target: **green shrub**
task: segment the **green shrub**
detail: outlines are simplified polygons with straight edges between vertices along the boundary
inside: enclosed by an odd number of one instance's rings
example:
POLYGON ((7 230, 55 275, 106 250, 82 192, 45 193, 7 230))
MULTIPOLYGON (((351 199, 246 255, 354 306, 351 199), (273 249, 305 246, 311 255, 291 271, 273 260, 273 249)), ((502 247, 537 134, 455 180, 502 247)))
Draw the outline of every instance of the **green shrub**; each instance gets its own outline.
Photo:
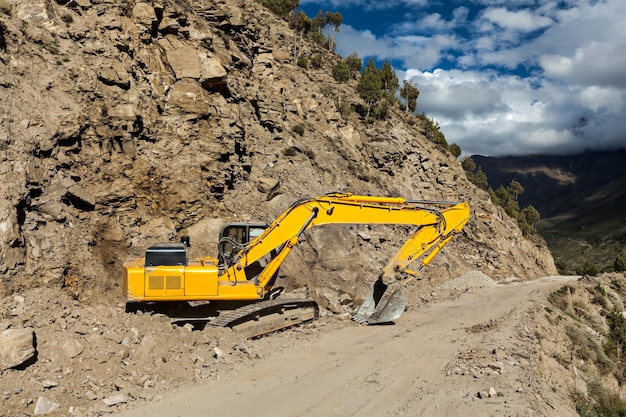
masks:
POLYGON ((576 268, 576 274, 581 275, 585 275, 594 276, 598 274, 599 272, 598 266, 594 263, 590 261, 586 261, 583 265, 576 268))
POLYGON ((457 144, 456 143, 452 143, 449 147, 449 150, 455 158, 457 158, 461 155, 462 151, 461 147, 457 144))
POLYGON ((335 103, 336 109, 341 115, 343 119, 347 119, 352 112, 353 110, 351 105, 349 101, 342 97, 335 98, 335 103))
POLYGON ((339 61, 333 68, 332 70, 332 74, 333 78, 339 82, 345 82, 349 80, 350 78, 350 71, 347 65, 344 61, 339 61))
POLYGON ((614 371, 616 367, 614 363, 606 354, 602 346, 597 342, 587 333, 577 327, 571 326, 565 326, 566 333, 572 344, 573 353, 580 359, 592 362, 596 365, 601 373, 606 374, 614 371))
POLYGON ((567 262, 560 258, 555 260, 555 265, 557 269, 557 271, 561 274, 565 274, 565 273, 567 270, 568 265, 567 262))
POLYGON ((572 398, 574 402, 576 410, 580 417, 621 417, 626 416, 626 402, 620 396, 618 392, 610 392, 598 382, 593 382, 588 384, 589 392, 587 396, 579 392, 572 393, 572 398))
POLYGON ((376 119, 381 120, 385 120, 388 116, 390 106, 390 102, 387 100, 383 100, 382 102, 375 107, 373 114, 376 119))
POLYGON ((311 39, 317 43, 321 45, 326 45, 326 39, 323 34, 323 33, 316 31, 311 31, 310 34, 311 39))
POLYGON ((609 329, 605 346, 605 350, 608 355, 616 359, 618 358, 622 358, 626 352, 626 318, 622 315, 621 311, 613 310, 608 314, 606 319, 608 328, 609 329))
POLYGON ((299 67, 304 68, 308 68, 309 62, 307 57, 303 54, 301 54, 298 59, 297 64, 299 67))

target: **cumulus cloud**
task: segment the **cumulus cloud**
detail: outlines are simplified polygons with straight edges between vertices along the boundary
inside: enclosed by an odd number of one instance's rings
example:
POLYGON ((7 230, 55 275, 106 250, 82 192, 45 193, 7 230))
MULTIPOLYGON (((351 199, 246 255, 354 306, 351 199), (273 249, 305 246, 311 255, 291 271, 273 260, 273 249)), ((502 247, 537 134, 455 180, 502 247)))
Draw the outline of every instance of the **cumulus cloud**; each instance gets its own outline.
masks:
POLYGON ((553 21, 548 17, 536 14, 527 9, 516 11, 512 11, 502 7, 498 8, 488 8, 483 11, 482 18, 494 24, 503 29, 524 32, 529 32, 544 28, 550 25, 553 21))
POLYGON ((550 55, 544 55, 539 58, 539 63, 545 73, 549 77, 573 81, 584 85, 611 86, 621 88, 626 88, 626 42, 620 43, 592 42, 577 49, 572 56, 550 55))
POLYGON ((440 70, 430 71, 406 70, 405 77, 418 85, 419 90, 418 109, 437 121, 450 142, 458 143, 466 154, 479 154, 496 156, 526 153, 570 153, 591 149, 614 148, 625 144, 620 121, 624 108, 626 93, 605 88, 572 86, 564 90, 560 83, 541 79, 497 75, 492 72, 449 71, 440 70))

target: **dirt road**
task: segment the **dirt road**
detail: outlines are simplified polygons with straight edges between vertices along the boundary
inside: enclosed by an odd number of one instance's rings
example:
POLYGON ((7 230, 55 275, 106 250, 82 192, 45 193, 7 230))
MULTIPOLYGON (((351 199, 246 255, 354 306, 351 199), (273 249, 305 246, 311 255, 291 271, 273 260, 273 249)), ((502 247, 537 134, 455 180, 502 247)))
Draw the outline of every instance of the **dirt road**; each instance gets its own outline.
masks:
POLYGON ((248 368, 239 367, 220 374, 217 380, 205 381, 183 390, 169 392, 158 401, 126 411, 119 416, 163 416, 214 417, 253 415, 257 417, 380 416, 453 416, 569 416, 577 413, 563 405, 566 401, 545 385, 545 379, 538 377, 540 359, 536 355, 539 345, 533 334, 534 320, 529 311, 549 287, 553 288, 574 277, 550 277, 535 281, 472 289, 455 298, 432 303, 425 307, 410 309, 392 326, 366 326, 347 324, 341 328, 321 328, 300 330, 297 337, 287 332, 251 342, 258 353, 271 348, 248 368))

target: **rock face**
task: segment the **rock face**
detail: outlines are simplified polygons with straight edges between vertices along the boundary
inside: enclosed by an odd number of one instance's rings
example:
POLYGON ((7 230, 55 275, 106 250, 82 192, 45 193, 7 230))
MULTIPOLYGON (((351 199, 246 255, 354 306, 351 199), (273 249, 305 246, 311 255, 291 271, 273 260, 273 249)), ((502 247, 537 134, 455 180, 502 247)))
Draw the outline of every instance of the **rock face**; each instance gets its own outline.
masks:
MULTIPOLYGON (((216 236, 189 232, 205 230, 208 221, 270 221, 295 199, 337 191, 377 195, 398 195, 413 199, 470 200, 474 215, 464 232, 435 259, 424 276, 441 283, 470 270, 480 270, 496 280, 514 276, 524 279, 557 273, 543 241, 527 241, 510 218, 467 180, 458 161, 425 138, 421 122, 393 107, 387 120, 365 125, 355 112, 343 119, 335 107, 336 100, 359 104, 354 81, 339 85, 331 76, 331 68, 339 58, 313 43, 304 43, 302 52, 310 56, 320 53, 324 59, 320 69, 303 69, 291 62, 290 49, 295 36, 288 26, 254 1, 161 2, 9 0, 10 12, 0 15, 0 205, 0 296, 25 288, 45 286, 64 289, 77 299, 121 299, 122 263, 129 257, 140 255, 150 242, 192 234, 194 256, 214 255, 216 236)), ((288 286, 328 287, 340 294, 360 298, 400 243, 396 236, 405 232, 400 228, 333 227, 310 233, 282 270, 288 286)))

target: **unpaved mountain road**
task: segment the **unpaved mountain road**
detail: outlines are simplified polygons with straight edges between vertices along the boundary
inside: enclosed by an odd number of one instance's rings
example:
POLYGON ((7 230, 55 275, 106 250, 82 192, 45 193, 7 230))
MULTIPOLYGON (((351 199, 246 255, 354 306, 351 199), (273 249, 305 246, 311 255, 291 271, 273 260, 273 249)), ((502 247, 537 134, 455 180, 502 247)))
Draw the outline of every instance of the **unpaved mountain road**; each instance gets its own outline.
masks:
MULTIPOLYGON (((456 297, 430 303, 425 307, 409 309, 394 325, 376 326, 347 325, 329 328, 300 330, 296 338, 287 332, 253 341, 255 352, 262 352, 260 358, 247 367, 235 367, 219 375, 217 380, 202 381, 185 389, 169 391, 162 399, 123 412, 118 416, 199 417, 253 416, 257 417, 386 416, 571 416, 577 415, 557 393, 546 384, 546 377, 539 378, 538 342, 533 335, 534 320, 529 311, 550 290, 577 277, 547 277, 539 280, 475 288, 456 297)), ((553 381, 554 384, 568 384, 570 381, 553 381)))

